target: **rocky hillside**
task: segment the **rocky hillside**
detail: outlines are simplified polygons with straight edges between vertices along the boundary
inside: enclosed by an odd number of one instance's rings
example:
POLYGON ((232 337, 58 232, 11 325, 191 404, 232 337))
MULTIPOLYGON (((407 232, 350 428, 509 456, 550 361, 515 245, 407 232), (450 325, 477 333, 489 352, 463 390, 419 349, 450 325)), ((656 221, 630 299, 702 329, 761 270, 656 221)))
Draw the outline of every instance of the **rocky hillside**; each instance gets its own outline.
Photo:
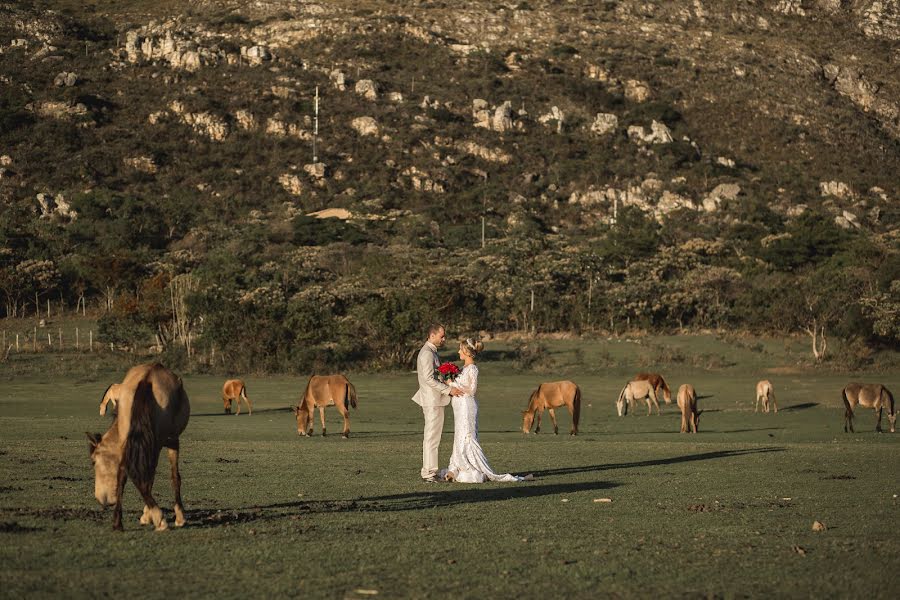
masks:
MULTIPOLYGON (((197 1, 181 13, 182 3, 141 0, 95 4, 60 0, 0 3, 0 177, 8 315, 25 310, 23 261, 49 261, 60 295, 102 298, 119 293, 142 299, 148 277, 196 275, 202 289, 223 278, 240 298, 275 289, 274 303, 288 305, 298 294, 325 293, 343 320, 367 297, 406 279, 410 261, 461 260, 457 273, 477 254, 481 269, 510 276, 497 286, 470 273, 465 285, 482 288, 484 303, 503 306, 486 323, 470 314, 457 317, 472 326, 570 328, 560 290, 579 280, 578 298, 627 283, 630 265, 701 239, 716 246, 700 263, 733 271, 746 282, 752 271, 792 275, 844 251, 827 241, 865 239, 881 258, 867 265, 871 294, 884 293, 900 271, 896 259, 900 186, 900 2, 864 0, 486 1, 197 1), (616 232, 628 225, 651 236, 645 253, 617 251, 616 232), (822 244, 799 241, 815 223, 826 223, 822 244), (520 257, 547 253, 514 277, 520 257), (236 257, 253 276, 223 265, 236 257), (535 287, 546 312, 533 315, 535 287), (334 291, 338 279, 358 292, 334 291), (116 269, 96 264, 113 257, 116 269), (286 275, 287 264, 304 277, 286 275)), ((622 319, 652 326, 721 325, 721 321, 698 322, 698 300, 683 317, 652 302, 593 316, 614 329, 622 319)), ((727 312, 731 323, 745 322, 736 294, 727 312)))

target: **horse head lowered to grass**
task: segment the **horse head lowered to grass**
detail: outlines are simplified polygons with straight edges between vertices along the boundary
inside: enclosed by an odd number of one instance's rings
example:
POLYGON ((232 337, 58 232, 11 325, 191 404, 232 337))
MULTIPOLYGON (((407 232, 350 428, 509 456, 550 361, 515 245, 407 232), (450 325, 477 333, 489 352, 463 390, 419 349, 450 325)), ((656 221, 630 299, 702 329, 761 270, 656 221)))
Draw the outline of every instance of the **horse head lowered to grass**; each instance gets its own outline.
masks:
POLYGON ((581 390, 573 381, 558 381, 540 384, 530 397, 528 407, 523 413, 522 432, 528 434, 536 417, 535 434, 540 432, 542 414, 545 409, 549 412, 554 428, 554 433, 558 435, 558 426, 554 409, 563 406, 567 407, 572 417, 572 427, 569 435, 577 435, 581 403, 581 390))
POLYGON ((311 436, 313 432, 313 415, 315 408, 319 408, 323 436, 326 436, 325 417, 324 410, 326 406, 336 406, 344 421, 342 433, 342 438, 348 438, 350 433, 349 407, 357 408, 357 396, 355 388, 344 375, 336 375, 322 376, 314 375, 310 379, 303 395, 298 405, 291 407, 296 417, 298 436, 311 436))
POLYGON ((896 415, 893 395, 886 387, 880 384, 869 384, 849 383, 842 391, 842 397, 845 407, 845 414, 844 431, 854 432, 853 425, 854 409, 857 405, 874 409, 877 415, 876 432, 882 432, 882 414, 884 406, 888 407, 888 417, 890 432, 895 432, 896 415))
POLYGON ((113 530, 122 530, 122 498, 126 481, 130 477, 145 503, 141 524, 153 523, 157 531, 168 528, 162 511, 151 493, 161 448, 166 446, 171 466, 171 477, 175 495, 175 526, 183 526, 185 519, 180 490, 181 480, 178 465, 179 437, 186 427, 190 413, 189 402, 180 378, 158 363, 135 366, 129 370, 119 388, 116 419, 105 434, 87 434, 90 441, 90 453, 95 473, 95 497, 102 506, 114 505, 113 530))

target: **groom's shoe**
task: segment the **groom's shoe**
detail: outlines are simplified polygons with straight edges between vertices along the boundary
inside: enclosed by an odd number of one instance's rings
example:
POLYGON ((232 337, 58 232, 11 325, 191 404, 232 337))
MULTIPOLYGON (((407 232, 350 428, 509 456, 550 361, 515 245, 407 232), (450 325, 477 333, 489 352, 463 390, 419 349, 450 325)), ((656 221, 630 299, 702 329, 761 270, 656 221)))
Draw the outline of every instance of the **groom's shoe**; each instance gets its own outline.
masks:
POLYGON ((428 483, 436 483, 440 481, 434 476, 429 476, 431 477, 424 477, 423 476, 422 481, 428 483))

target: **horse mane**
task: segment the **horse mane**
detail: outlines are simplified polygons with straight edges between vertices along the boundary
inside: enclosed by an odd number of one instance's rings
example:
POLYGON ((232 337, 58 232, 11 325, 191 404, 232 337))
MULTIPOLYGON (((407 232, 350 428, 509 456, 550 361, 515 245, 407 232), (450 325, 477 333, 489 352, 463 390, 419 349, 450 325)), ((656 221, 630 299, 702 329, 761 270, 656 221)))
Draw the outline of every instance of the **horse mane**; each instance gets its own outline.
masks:
MULTIPOLYGON (((310 387, 312 382, 313 376, 311 376, 308 381, 302 397, 300 401, 297 406, 298 410, 305 410, 309 411, 307 398, 308 399, 310 391, 310 387)), ((315 407, 313 405, 313 413, 315 407)))
POLYGON ((125 466, 127 474, 136 484, 152 480, 155 474, 159 456, 159 450, 156 444, 156 437, 152 421, 152 414, 155 401, 152 387, 149 378, 152 368, 137 385, 132 403, 130 427, 125 445, 125 466))
POLYGON ((539 397, 542 384, 540 384, 532 393, 530 397, 528 406, 525 412, 534 412, 537 410, 537 406, 535 405, 536 401, 539 397))
POLYGON ((623 387, 617 399, 617 404, 621 403, 625 404, 622 413, 623 415, 627 415, 628 411, 628 403, 625 399, 625 393, 629 386, 631 382, 629 382, 623 387))
POLYGON ((111 389, 114 384, 110 384, 106 389, 103 394, 101 398, 101 404, 103 400, 104 399, 105 399, 107 394, 108 394, 110 389, 111 389))
POLYGON ((671 393, 670 389, 662 375, 659 375, 660 385, 664 392, 671 394, 671 393))

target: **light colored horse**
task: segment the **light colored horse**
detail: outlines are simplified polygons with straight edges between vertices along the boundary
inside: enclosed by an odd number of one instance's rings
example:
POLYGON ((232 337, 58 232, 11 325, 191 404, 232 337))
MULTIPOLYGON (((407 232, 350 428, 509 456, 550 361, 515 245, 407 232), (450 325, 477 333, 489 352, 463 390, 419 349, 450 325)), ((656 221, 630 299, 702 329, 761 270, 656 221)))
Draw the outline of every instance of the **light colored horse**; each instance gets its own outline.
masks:
POLYGON ((630 381, 621 391, 616 402, 617 410, 620 417, 627 414, 628 410, 628 406, 639 400, 646 400, 648 411, 648 416, 652 413, 651 408, 651 404, 656 407, 657 414, 659 415, 659 406, 654 387, 647 381, 630 381))
POLYGON ((122 388, 121 384, 111 384, 104 393, 99 409, 100 416, 104 416, 106 413, 108 404, 112 404, 113 409, 117 408, 118 399, 122 392, 122 388))
POLYGON ((756 386, 756 400, 754 412, 757 412, 762 402, 763 412, 768 413, 770 410, 769 403, 771 402, 775 413, 778 413, 776 398, 775 400, 774 388, 770 381, 766 380, 760 380, 756 386))
POLYGON ((350 433, 350 424, 348 406, 357 407, 357 397, 355 388, 344 375, 332 375, 328 376, 312 376, 298 406, 291 407, 296 417, 298 434, 302 436, 311 436, 313 432, 313 421, 312 414, 317 406, 319 410, 323 436, 326 436, 325 417, 324 410, 326 406, 335 405, 344 420, 342 438, 348 438, 350 433))
POLYGON ((246 388, 244 382, 239 379, 230 379, 223 384, 222 395, 225 413, 230 414, 231 412, 232 402, 236 402, 237 408, 235 415, 239 415, 241 402, 242 398, 246 402, 250 415, 252 415, 252 403, 246 394, 246 388))
POLYGON ((854 432, 853 426, 854 408, 858 405, 869 408, 873 408, 877 413, 876 432, 882 432, 881 424, 883 407, 887 404, 889 411, 888 416, 890 432, 895 433, 896 414, 893 395, 886 387, 880 384, 868 384, 850 383, 842 391, 842 396, 845 407, 845 414, 844 431, 854 432))
POLYGON ((681 427, 680 432, 685 433, 689 431, 693 434, 698 432, 700 416, 703 411, 697 409, 697 395, 694 387, 690 384, 684 384, 679 387, 677 395, 677 404, 681 412, 681 427))
POLYGON ((117 417, 105 435, 87 433, 90 443, 90 453, 95 473, 95 497, 102 506, 114 505, 113 530, 122 530, 122 498, 126 481, 130 477, 141 495, 145 504, 140 524, 152 523, 158 532, 168 527, 162 512, 151 493, 161 449, 166 446, 171 467, 171 477, 175 495, 175 526, 184 526, 185 519, 181 496, 181 478, 178 466, 179 437, 186 427, 190 413, 190 406, 180 378, 161 365, 157 363, 136 366, 129 370, 120 386, 117 417))
POLYGON ((566 380, 562 381, 541 383, 531 395, 527 409, 523 411, 523 433, 529 433, 536 416, 536 425, 535 434, 540 432, 542 414, 545 409, 549 412, 554 428, 554 434, 558 434, 558 425, 554 409, 563 406, 567 407, 572 417, 572 427, 569 435, 577 435, 580 415, 581 397, 581 390, 574 382, 566 380))
POLYGON ((643 373, 643 372, 636 375, 633 379, 633 381, 648 381, 653 386, 656 393, 658 394, 662 391, 665 403, 670 404, 672 403, 670 389, 661 374, 655 373, 643 373))

